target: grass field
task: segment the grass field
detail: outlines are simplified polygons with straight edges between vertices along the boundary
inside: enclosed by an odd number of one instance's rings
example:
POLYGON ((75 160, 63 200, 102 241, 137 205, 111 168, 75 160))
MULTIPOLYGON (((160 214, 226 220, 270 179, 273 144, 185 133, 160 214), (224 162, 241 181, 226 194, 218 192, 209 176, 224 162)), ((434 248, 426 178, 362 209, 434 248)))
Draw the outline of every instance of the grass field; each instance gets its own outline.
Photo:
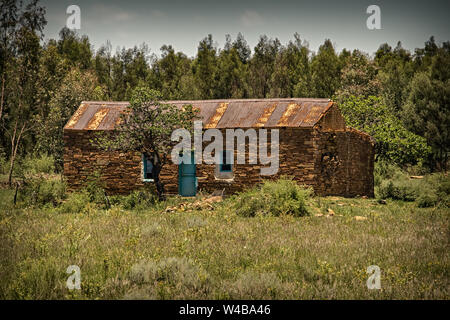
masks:
POLYGON ((440 206, 419 208, 417 203, 388 199, 385 204, 374 199, 327 197, 306 197, 307 215, 296 217, 284 214, 276 216, 258 214, 252 218, 236 214, 237 197, 203 206, 188 205, 187 203, 203 203, 198 199, 171 198, 167 202, 128 209, 122 204, 114 204, 108 210, 75 194, 67 200, 71 205, 46 205, 40 206, 12 205, 14 190, 2 189, 0 193, 0 299, 350 299, 448 299, 450 286, 449 208, 440 206), (69 265, 78 265, 81 271, 81 290, 67 290, 66 285, 67 275, 66 270, 69 265), (369 276, 366 271, 372 264, 381 268, 381 290, 368 290, 366 283, 369 276))

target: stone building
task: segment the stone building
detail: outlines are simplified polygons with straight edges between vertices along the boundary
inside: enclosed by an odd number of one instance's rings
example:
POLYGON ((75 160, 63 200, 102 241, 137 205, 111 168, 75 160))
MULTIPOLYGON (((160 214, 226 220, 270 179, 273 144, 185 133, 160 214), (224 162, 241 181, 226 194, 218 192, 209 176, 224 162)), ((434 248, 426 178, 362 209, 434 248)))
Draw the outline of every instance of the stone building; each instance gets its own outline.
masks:
MULTIPOLYGON (((262 164, 216 164, 178 165, 171 163, 163 168, 160 177, 168 194, 194 195, 199 190, 210 192, 223 189, 227 193, 232 193, 257 184, 266 179, 275 179, 281 176, 290 176, 300 184, 312 186, 317 195, 366 196, 372 197, 374 193, 373 169, 374 163, 374 141, 370 136, 357 130, 346 127, 345 122, 336 104, 327 99, 286 98, 288 99, 254 99, 187 101, 167 101, 179 107, 190 104, 199 109, 204 129, 215 128, 226 134, 226 129, 239 128, 246 129, 279 129, 279 168, 276 175, 262 176, 260 172, 262 164)), ((109 194, 124 194, 152 182, 148 174, 151 169, 151 165, 144 155, 134 152, 107 152, 97 149, 91 142, 93 135, 100 130, 113 130, 128 102, 110 102, 84 101, 64 128, 64 172, 69 188, 74 190, 83 186, 88 177, 99 171, 109 194)), ((229 151, 225 150, 223 157, 230 156, 229 151)))

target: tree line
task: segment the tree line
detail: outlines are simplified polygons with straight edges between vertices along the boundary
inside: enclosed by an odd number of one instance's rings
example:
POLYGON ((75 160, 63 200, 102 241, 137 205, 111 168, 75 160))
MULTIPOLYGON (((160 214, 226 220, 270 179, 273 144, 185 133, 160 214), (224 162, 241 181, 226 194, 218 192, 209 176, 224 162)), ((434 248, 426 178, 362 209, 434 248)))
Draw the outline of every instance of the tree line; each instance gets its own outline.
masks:
POLYGON ((403 48, 400 41, 395 47, 383 43, 372 56, 359 50, 337 52, 331 40, 326 39, 316 52, 310 49, 307 42, 296 33, 291 41, 284 44, 263 34, 252 50, 240 32, 234 40, 228 34, 222 49, 216 45, 211 34, 199 42, 196 56, 190 57, 168 45, 161 46, 159 56, 151 52, 146 44, 128 48, 117 48, 114 52, 109 41, 95 50, 88 38, 64 27, 60 32, 58 39, 43 40, 45 25, 45 8, 40 5, 38 0, 31 0, 26 4, 13 0, 4 0, 0 5, 0 70, 1 80, 0 115, 0 158, 9 159, 9 170, 13 172, 15 160, 22 155, 45 153, 54 157, 57 168, 62 169, 63 157, 62 128, 83 100, 105 100, 120 101, 129 100, 135 87, 144 86, 158 90, 163 100, 298 97, 330 98, 337 101, 349 125, 369 133, 377 140, 377 158, 403 166, 419 164, 431 170, 446 170, 450 145, 449 133, 450 121, 450 40, 439 45, 432 36, 422 47, 411 52, 403 48))

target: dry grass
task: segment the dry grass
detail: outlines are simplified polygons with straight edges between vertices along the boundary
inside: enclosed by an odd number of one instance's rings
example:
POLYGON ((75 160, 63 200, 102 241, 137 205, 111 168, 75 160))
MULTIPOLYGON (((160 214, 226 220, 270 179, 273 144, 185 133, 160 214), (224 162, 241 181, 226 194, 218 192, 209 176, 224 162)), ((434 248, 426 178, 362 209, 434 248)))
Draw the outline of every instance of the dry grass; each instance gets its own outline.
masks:
MULTIPOLYGON (((243 299, 449 299, 449 210, 444 208, 418 208, 415 203, 388 200, 386 206, 370 199, 314 198, 307 203, 311 215, 306 217, 272 216, 241 217, 230 211, 227 205, 216 205, 214 210, 201 210, 166 212, 164 204, 144 210, 125 210, 118 206, 103 211, 90 202, 83 208, 82 213, 66 213, 59 208, 14 208, 10 203, 12 195, 11 190, 0 190, 1 209, 0 214, 0 299, 119 299, 123 298, 178 299, 243 299), (76 264, 81 268, 81 290, 69 291, 66 287, 66 267, 76 264), (381 290, 368 290, 366 268, 371 265, 378 265, 381 269, 381 290), (364 216, 366 220, 356 220, 354 216, 364 216), (335 213, 331 218, 328 209, 335 213)), ((179 199, 172 199, 171 206, 179 199)))

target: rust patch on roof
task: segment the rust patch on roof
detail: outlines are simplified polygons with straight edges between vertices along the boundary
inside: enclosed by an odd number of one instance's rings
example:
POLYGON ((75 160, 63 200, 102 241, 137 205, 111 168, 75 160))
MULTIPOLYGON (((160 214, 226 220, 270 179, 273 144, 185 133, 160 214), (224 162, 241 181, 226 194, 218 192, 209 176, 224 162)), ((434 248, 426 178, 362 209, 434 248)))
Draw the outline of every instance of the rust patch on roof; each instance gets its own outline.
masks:
MULTIPOLYGON (((277 98, 275 99, 240 99, 172 101, 165 101, 164 103, 172 104, 180 109, 190 103, 195 109, 200 111, 198 116, 203 122, 204 129, 213 128, 288 127, 314 127, 333 104, 329 99, 296 98, 277 98)), ((83 101, 65 127, 64 130, 114 130, 121 122, 121 116, 127 112, 128 102, 95 101, 83 101)))
POLYGON ((109 111, 109 108, 103 107, 104 108, 100 108, 92 117, 89 121, 85 129, 88 130, 96 130, 109 111))
POLYGON ((84 113, 89 105, 82 103, 80 106, 73 115, 65 127, 65 128, 70 129, 68 128, 73 128, 80 118, 84 113))
POLYGON ((285 111, 281 117, 277 124, 277 126, 281 126, 281 127, 285 126, 289 126, 289 118, 294 114, 300 109, 300 106, 299 105, 295 103, 292 103, 288 105, 285 111))
POLYGON ((217 106, 216 111, 214 115, 209 122, 205 126, 206 129, 215 128, 217 128, 216 127, 223 115, 227 109, 229 103, 220 103, 218 107, 217 106))
POLYGON ((308 125, 315 124, 321 117, 324 110, 324 108, 320 106, 312 106, 311 110, 310 111, 307 116, 303 119, 302 123, 303 127, 305 124, 308 125))
POLYGON ((318 122, 323 118, 325 114, 329 112, 334 103, 331 101, 330 101, 325 109, 325 110, 322 111, 318 119, 317 118, 317 122, 318 122))
POLYGON ((275 102, 273 105, 268 107, 264 109, 264 112, 262 116, 258 119, 256 124, 253 126, 258 127, 264 127, 264 126, 267 122, 275 109, 277 106, 277 104, 275 102))

